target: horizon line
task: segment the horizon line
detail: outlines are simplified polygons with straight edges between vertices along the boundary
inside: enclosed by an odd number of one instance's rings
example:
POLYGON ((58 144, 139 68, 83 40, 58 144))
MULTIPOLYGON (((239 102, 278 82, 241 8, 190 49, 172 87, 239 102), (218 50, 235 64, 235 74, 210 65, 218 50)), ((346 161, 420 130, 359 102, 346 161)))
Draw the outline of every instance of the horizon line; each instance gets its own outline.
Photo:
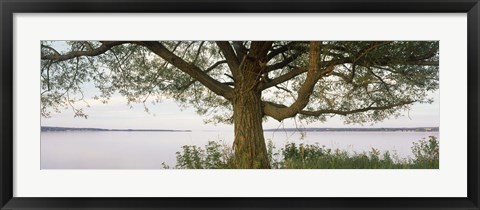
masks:
MULTIPOLYGON (((391 129, 395 128, 399 129, 400 128, 410 129, 417 128, 438 128, 441 126, 414 126, 410 127, 398 126, 396 127, 304 127, 300 128, 294 127, 272 128, 263 128, 263 130, 272 130, 293 129, 311 129, 315 128, 328 129, 363 129, 374 128, 378 129, 383 128, 387 128, 391 129)), ((81 128, 90 129, 95 129, 116 130, 124 130, 128 129, 137 130, 195 130, 186 128, 184 129, 162 128, 115 128, 93 127, 76 127, 54 126, 42 126, 42 125, 39 127, 51 127, 64 128, 68 128, 83 129, 81 128)), ((203 130, 223 130, 221 129, 200 129, 203 130)))

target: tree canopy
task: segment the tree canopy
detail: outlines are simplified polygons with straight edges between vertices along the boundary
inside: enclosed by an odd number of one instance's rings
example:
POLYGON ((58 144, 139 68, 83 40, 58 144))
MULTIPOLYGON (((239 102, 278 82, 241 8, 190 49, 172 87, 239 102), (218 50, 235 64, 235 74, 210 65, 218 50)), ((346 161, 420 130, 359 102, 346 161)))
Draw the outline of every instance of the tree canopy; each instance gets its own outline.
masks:
MULTIPOLYGON (((195 107, 199 114, 210 114, 211 119, 216 122, 231 122, 232 110, 228 95, 236 85, 231 69, 238 69, 242 59, 249 50, 251 42, 242 41, 224 42, 199 41, 137 42, 111 41, 69 41, 60 47, 53 42, 42 42, 41 78, 42 84, 42 116, 48 117, 52 109, 58 111, 62 107, 73 107, 77 116, 85 116, 84 110, 76 109, 72 104, 82 99, 77 96, 82 93, 81 84, 92 81, 101 93, 96 99, 107 101, 116 91, 127 98, 129 103, 144 103, 150 100, 157 101, 162 97, 170 97, 184 105, 195 107)), ((307 79, 309 42, 279 41, 272 44, 264 64, 264 71, 258 77, 259 83, 256 89, 263 91, 262 97, 265 115, 278 120, 282 120, 296 115, 313 120, 324 120, 327 115, 343 115, 348 122, 360 122, 379 121, 405 108, 414 102, 422 103, 432 101, 427 98, 426 92, 438 89, 438 42, 391 41, 373 42, 346 42, 334 41, 322 42, 319 51, 319 68, 333 67, 309 85, 307 79), (300 91, 302 86, 309 86, 308 90, 300 91), (308 95, 303 91, 312 94, 307 98, 301 95, 308 95), (291 107, 298 104, 302 106, 291 107)))

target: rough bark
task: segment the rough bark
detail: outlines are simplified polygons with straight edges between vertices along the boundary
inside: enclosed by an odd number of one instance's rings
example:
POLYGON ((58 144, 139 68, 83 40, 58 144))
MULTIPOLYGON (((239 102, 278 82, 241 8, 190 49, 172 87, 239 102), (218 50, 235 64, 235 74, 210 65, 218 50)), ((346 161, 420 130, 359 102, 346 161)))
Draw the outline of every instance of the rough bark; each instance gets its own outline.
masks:
POLYGON ((235 84, 234 97, 232 102, 234 114, 234 145, 235 158, 234 163, 236 168, 247 168, 251 169, 258 168, 270 168, 262 125, 263 110, 261 98, 261 92, 256 89, 260 81, 260 77, 263 72, 262 59, 257 56, 252 56, 248 55, 244 57, 239 69, 238 73, 235 79, 235 84))
POLYGON ((252 91, 239 94, 234 100, 233 106, 234 112, 234 146, 235 156, 234 163, 236 168, 246 168, 250 169, 257 168, 270 168, 269 163, 263 131, 262 120, 262 106, 260 98, 260 94, 252 91))

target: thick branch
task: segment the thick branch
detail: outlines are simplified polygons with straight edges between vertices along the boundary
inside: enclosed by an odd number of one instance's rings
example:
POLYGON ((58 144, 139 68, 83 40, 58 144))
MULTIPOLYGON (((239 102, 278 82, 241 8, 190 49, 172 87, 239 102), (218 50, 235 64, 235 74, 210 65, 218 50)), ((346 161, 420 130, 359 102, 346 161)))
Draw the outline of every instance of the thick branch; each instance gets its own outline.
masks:
MULTIPOLYGON (((348 110, 339 110, 329 109, 314 111, 309 111, 303 110, 299 111, 299 114, 310 116, 320 116, 325 114, 329 114, 346 115, 369 111, 376 110, 385 110, 410 104, 411 104, 417 101, 405 101, 392 104, 381 106, 373 106, 373 104, 363 108, 348 110)), ((288 118, 282 115, 281 110, 288 108, 284 105, 278 104, 270 102, 263 102, 263 106, 265 115, 269 116, 279 121, 288 118)))
POLYGON ((265 109, 269 106, 264 106, 264 113, 269 116, 271 116, 279 121, 284 119, 289 118, 294 116, 304 109, 308 103, 316 83, 320 78, 321 74, 318 69, 318 65, 319 57, 318 55, 320 47, 319 42, 312 41, 310 44, 309 61, 309 67, 306 78, 303 84, 298 91, 298 96, 294 103, 293 103, 288 107, 277 107, 276 113, 268 113, 272 110, 265 109))
POLYGON ((250 54, 258 60, 265 63, 266 64, 268 60, 267 59, 267 54, 269 50, 270 50, 273 43, 272 41, 252 41, 251 44, 250 50, 250 54))
POLYGON ((41 58, 42 60, 46 60, 63 61, 78 57, 85 56, 96 56, 104 53, 112 48, 112 47, 126 43, 128 43, 124 41, 103 41, 101 46, 98 47, 91 50, 85 51, 73 51, 66 54, 62 55, 56 53, 54 54, 42 55, 41 58))
POLYGON ((236 72, 238 72, 239 64, 240 66, 240 61, 238 60, 236 55, 232 47, 228 41, 217 41, 216 43, 219 48, 227 61, 227 63, 233 75, 236 76, 236 72))
POLYGON ((249 53, 246 51, 248 51, 245 46, 244 46, 242 41, 233 41, 233 46, 237 55, 238 62, 239 60, 240 62, 247 53, 249 53))
POLYGON ((220 95, 230 100, 232 97, 232 91, 233 89, 228 86, 221 83, 209 76, 198 67, 185 61, 181 58, 171 52, 164 46, 158 42, 140 42, 141 45, 143 45, 156 54, 182 71, 186 73, 192 77, 192 78, 196 79, 212 91, 218 95, 220 95))

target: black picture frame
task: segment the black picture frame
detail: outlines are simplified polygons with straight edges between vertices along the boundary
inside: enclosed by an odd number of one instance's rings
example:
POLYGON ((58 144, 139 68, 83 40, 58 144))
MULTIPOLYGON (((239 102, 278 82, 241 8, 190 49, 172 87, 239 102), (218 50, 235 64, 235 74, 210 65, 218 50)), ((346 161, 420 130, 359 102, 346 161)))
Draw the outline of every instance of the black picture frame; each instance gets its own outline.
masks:
POLYGON ((382 1, 372 0, 339 0, 335 1, 325 0, 258 0, 254 1, 242 0, 223 1, 219 0, 143 0, 139 1, 131 0, 102 0, 98 1, 86 0, 82 1, 78 0, 0 0, 1 20, 1 55, 0 59, 1 73, 0 97, 1 101, 0 154, 0 203, 1 209, 164 209, 374 209, 479 209, 479 156, 480 148, 478 143, 480 130, 478 125, 479 113, 479 63, 480 57, 479 48, 479 21, 480 5, 478 0, 413 0, 409 1, 387 0, 382 1), (186 198, 40 198, 13 197, 13 131, 14 121, 12 112, 15 108, 13 101, 13 36, 13 13, 93 13, 201 13, 205 12, 220 13, 256 13, 260 12, 273 13, 285 12, 292 13, 425 13, 466 13, 468 20, 468 116, 468 181, 467 197, 463 198, 345 198, 186 198))

